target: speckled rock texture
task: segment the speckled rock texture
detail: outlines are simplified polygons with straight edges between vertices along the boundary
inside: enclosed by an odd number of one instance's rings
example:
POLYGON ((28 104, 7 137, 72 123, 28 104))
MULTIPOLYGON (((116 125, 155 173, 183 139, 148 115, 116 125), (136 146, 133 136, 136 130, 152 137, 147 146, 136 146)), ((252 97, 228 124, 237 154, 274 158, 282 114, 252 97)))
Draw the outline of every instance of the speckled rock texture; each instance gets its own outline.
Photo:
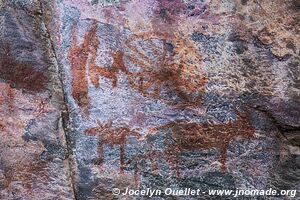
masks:
POLYGON ((24 199, 28 200, 37 199, 74 199, 74 193, 72 188, 65 135, 63 129, 63 114, 65 110, 62 85, 58 75, 58 67, 49 36, 42 18, 42 13, 39 1, 19 1, 1 1, 0 20, 0 131, 0 199, 9 200, 24 199))
POLYGON ((300 190, 300 2, 296 0, 47 0, 0 0, 0 199, 75 199, 80 200, 95 199, 242 199, 291 199, 286 196, 266 197, 225 197, 204 195, 196 197, 160 196, 153 198, 138 196, 114 196, 111 188, 145 188, 162 189, 166 188, 223 189, 273 189, 300 190))

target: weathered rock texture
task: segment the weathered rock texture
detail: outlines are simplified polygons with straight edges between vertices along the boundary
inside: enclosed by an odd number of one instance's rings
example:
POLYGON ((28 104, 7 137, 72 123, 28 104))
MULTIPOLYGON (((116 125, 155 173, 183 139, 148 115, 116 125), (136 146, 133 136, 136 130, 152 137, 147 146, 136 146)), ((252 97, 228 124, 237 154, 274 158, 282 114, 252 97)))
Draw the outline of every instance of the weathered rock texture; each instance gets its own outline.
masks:
POLYGON ((23 1, 1 1, 0 20, 1 27, 0 38, 0 140, 0 199, 74 199, 74 193, 71 186, 69 165, 65 135, 62 127, 63 121, 64 102, 61 82, 59 81, 58 68, 54 53, 51 47, 50 38, 42 18, 42 12, 39 2, 23 1))
MULTIPOLYGON (((0 119, 0 189, 1 199, 149 199, 144 197, 120 197, 112 195, 112 188, 149 188, 159 189, 170 188, 229 189, 241 188, 250 189, 300 189, 300 50, 300 3, 296 0, 189 0, 121 0, 117 1, 99 0, 0 0, 0 119)), ((205 195, 194 199, 232 199, 229 197, 210 197, 205 195)), ((252 197, 252 199, 289 199, 282 197, 252 197)), ((162 196, 155 199, 187 199, 187 197, 170 197, 162 196)))

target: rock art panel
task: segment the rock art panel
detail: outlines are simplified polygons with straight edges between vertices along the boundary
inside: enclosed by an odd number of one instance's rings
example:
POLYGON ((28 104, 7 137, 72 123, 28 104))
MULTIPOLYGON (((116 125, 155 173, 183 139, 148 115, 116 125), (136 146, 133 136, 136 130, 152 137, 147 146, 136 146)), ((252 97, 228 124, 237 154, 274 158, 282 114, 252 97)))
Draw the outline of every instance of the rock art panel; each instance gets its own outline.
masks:
MULTIPOLYGON (((231 1, 195 0, 121 0, 117 1, 97 0, 0 1, 0 63, 0 132, 4 138, 0 142, 0 193, 4 199, 148 199, 148 197, 114 196, 111 188, 119 188, 123 191, 127 187, 134 189, 149 188, 157 189, 174 188, 192 188, 206 191, 210 189, 267 189, 271 187, 292 190, 299 189, 299 116, 300 111, 299 96, 299 4, 294 0, 235 0, 231 1)), ((183 197, 162 195, 156 199, 187 199, 183 197)), ((203 194, 202 199, 221 199, 203 194)))
MULTIPOLYGON (((291 60, 298 59, 297 50, 293 53, 293 48, 299 40, 296 28, 294 34, 288 33, 288 24, 297 18, 297 14, 285 14, 286 21, 277 21, 271 15, 280 16, 293 6, 293 1, 286 1, 282 7, 278 1, 271 1, 278 12, 271 11, 269 3, 254 1, 215 2, 211 1, 120 1, 112 5, 105 5, 95 1, 56 1, 52 8, 57 10, 61 18, 52 20, 56 27, 62 27, 60 33, 61 43, 56 44, 58 54, 63 56, 61 62, 66 79, 63 84, 66 89, 69 109, 73 111, 70 115, 72 150, 76 153, 77 193, 80 198, 99 198, 100 194, 112 199, 110 188, 130 182, 136 187, 166 185, 170 184, 182 187, 194 178, 203 183, 200 187, 205 189, 211 182, 205 181, 207 176, 219 177, 217 184, 239 187, 249 186, 266 188, 271 177, 260 172, 271 172, 278 153, 278 146, 281 142, 276 135, 286 129, 274 105, 285 105, 294 98, 298 90, 286 80, 291 80, 286 68, 291 60), (288 48, 283 48, 284 44, 280 37, 286 37, 288 48), (279 29, 277 23, 286 25, 287 30, 279 29), (278 48, 287 52, 280 55, 278 48), (87 186, 95 187, 95 192, 87 186)), ((294 132, 298 125, 288 126, 294 132)))

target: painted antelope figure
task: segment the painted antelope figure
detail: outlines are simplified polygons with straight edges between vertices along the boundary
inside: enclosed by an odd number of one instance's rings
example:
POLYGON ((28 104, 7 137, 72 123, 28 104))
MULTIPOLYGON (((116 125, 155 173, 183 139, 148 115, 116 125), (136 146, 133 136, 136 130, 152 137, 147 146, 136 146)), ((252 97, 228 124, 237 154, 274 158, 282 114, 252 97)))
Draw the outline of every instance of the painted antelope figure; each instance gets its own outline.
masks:
POLYGON ((180 172, 178 165, 180 161, 180 156, 182 152, 187 151, 216 148, 220 150, 221 155, 220 156, 221 170, 226 172, 227 166, 226 168, 227 150, 230 142, 235 139, 239 137, 249 139, 254 137, 254 130, 252 126, 249 114, 245 113, 241 113, 237 110, 237 119, 226 124, 216 124, 204 123, 202 124, 194 122, 175 121, 162 126, 157 127, 151 130, 155 132, 162 130, 170 130, 170 136, 172 141, 175 141, 171 144, 167 144, 166 147, 165 152, 168 163, 169 162, 172 169, 175 170, 177 176, 180 176, 180 172))
POLYGON ((192 43, 179 37, 169 42, 155 38, 133 35, 125 42, 125 47, 129 53, 124 54, 124 58, 132 65, 138 68, 137 72, 134 72, 128 75, 128 81, 132 88, 146 96, 157 99, 159 99, 170 105, 179 104, 186 105, 195 105, 199 106, 207 79, 202 68, 203 63, 202 58, 197 49, 192 43), (173 100, 175 96, 177 100, 173 100))
POLYGON ((113 127, 112 120, 105 124, 101 124, 98 120, 97 122, 98 126, 96 127, 85 130, 85 134, 90 135, 97 135, 99 138, 98 154, 102 160, 104 155, 103 152, 104 145, 109 145, 113 147, 118 146, 120 150, 120 172, 123 173, 126 166, 125 159, 126 159, 126 155, 125 151, 126 143, 128 137, 132 136, 140 140, 141 136, 141 135, 138 131, 131 129, 126 125, 124 125, 120 127, 113 127))

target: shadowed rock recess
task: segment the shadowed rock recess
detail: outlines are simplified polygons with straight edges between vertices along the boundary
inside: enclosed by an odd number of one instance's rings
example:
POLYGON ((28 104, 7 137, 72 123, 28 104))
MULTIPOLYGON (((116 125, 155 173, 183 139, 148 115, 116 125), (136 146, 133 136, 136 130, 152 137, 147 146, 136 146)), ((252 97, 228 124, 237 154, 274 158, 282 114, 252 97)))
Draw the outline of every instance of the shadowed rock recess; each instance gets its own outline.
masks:
POLYGON ((300 199, 299 194, 292 198, 288 196, 209 196, 208 191, 214 189, 255 189, 300 190, 300 4, 298 0, 89 0, 0 0, 0 199, 7 200, 75 200, 152 199, 156 200, 225 199, 259 199, 300 199), (140 195, 134 196, 113 195, 112 188, 118 188, 123 192, 126 188, 135 189, 199 189, 205 192, 198 196, 180 196, 163 194, 153 197, 140 195))

